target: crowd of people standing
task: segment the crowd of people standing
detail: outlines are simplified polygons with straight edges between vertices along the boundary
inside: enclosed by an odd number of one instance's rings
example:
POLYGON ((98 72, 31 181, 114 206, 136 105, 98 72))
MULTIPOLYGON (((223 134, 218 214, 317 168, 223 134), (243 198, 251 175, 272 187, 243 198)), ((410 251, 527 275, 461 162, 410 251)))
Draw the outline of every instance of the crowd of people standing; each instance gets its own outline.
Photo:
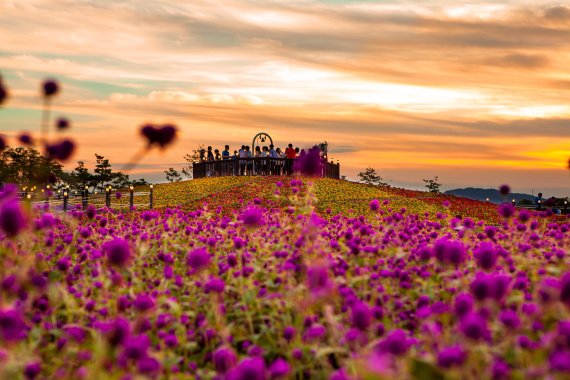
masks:
POLYGON ((208 176, 227 175, 288 175, 292 174, 294 161, 306 154, 305 150, 295 147, 290 143, 284 151, 280 148, 275 148, 273 144, 261 147, 256 145, 254 152, 251 151, 250 146, 244 145, 238 150, 234 150, 232 155, 229 145, 225 145, 224 149, 221 153, 218 149, 214 149, 210 146, 200 151, 199 161, 209 164, 207 166, 208 176), (218 161, 229 161, 234 160, 234 165, 229 164, 225 165, 217 164, 218 161))

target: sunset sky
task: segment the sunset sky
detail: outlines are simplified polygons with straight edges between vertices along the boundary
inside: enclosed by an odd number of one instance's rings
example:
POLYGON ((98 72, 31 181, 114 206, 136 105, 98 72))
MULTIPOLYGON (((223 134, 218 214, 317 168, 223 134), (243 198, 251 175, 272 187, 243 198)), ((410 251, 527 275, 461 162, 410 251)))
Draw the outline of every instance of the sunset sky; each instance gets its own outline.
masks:
POLYGON ((371 165, 392 185, 420 188, 423 178, 438 176, 446 189, 465 186, 496 187, 507 182, 515 191, 570 196, 570 173, 567 168, 570 151, 570 3, 543 1, 474 1, 440 0, 392 1, 306 0, 272 1, 265 0, 119 1, 0 0, 0 72, 12 96, 0 111, 0 133, 12 138, 23 130, 38 132, 40 116, 39 83, 46 77, 58 78, 64 90, 55 100, 55 116, 64 115, 73 121, 72 135, 80 146, 71 163, 81 159, 92 165, 95 152, 108 156, 117 168, 144 144, 137 131, 144 122, 176 124, 181 132, 176 145, 168 151, 148 154, 134 173, 154 181, 164 180, 163 169, 183 167, 183 155, 202 143, 216 147, 246 145, 258 131, 268 132, 279 147, 291 143, 302 148, 324 140, 330 142, 330 156, 341 161, 341 173, 355 180, 357 172, 371 165))

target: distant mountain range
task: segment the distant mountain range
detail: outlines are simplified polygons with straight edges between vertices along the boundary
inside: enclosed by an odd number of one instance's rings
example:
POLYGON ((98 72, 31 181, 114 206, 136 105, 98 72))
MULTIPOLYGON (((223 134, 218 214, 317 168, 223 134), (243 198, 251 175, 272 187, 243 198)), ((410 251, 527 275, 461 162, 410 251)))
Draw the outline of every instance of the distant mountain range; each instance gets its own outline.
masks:
POLYGON ((512 193, 505 197, 501 195, 497 189, 489 189, 468 187, 468 188, 453 189, 443 192, 446 194, 453 195, 470 199, 484 201, 488 198, 490 202, 498 204, 507 201, 512 201, 512 199, 515 199, 517 203, 524 199, 532 201, 534 200, 534 196, 529 194, 517 193, 512 193))

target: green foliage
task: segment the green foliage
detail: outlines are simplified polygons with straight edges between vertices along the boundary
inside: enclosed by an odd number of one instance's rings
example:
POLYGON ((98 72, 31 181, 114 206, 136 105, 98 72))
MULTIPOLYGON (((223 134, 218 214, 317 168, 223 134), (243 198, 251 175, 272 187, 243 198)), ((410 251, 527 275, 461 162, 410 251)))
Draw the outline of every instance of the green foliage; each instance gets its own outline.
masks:
POLYGON ((358 172, 358 177, 360 178, 360 182, 364 183, 368 185, 387 186, 387 184, 383 182, 383 178, 375 172, 377 171, 371 167, 367 167, 363 172, 358 172))
POLYGON ((423 179, 423 182, 426 183, 425 187, 427 188, 429 192, 436 194, 437 194, 441 193, 440 188, 442 185, 438 181, 438 176, 436 176, 432 179, 423 179))
POLYGON ((22 147, 12 148, 8 147, 1 152, 0 157, 0 183, 15 183, 21 186, 29 186, 34 185, 43 186, 48 184, 57 182, 63 175, 63 169, 62 165, 43 156, 36 150, 30 147, 22 147))
POLYGON ((200 154, 201 150, 205 149, 205 145, 204 144, 200 144, 196 149, 192 150, 192 154, 187 154, 183 157, 187 164, 181 171, 181 173, 187 177, 188 179, 192 179, 193 177, 193 163, 195 162, 199 162, 200 160, 200 154))
POLYGON ((164 172, 166 176, 166 180, 169 182, 177 182, 182 180, 181 174, 173 168, 172 167, 164 171, 164 172))

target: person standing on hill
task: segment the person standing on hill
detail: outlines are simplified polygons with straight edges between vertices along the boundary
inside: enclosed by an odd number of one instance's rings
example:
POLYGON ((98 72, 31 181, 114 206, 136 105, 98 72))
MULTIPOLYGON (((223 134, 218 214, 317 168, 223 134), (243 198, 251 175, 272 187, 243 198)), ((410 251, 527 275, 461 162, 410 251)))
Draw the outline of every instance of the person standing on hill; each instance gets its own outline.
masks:
POLYGON ((225 148, 223 152, 222 153, 222 159, 224 160, 228 160, 230 157, 229 145, 225 145, 225 148))
POLYGON ((296 157, 296 153, 295 149, 294 149, 292 144, 290 143, 287 148, 286 147, 285 154, 286 158, 293 159, 296 157))
POLYGON ((207 151, 207 161, 214 161, 214 155, 212 151, 212 147, 210 146, 208 146, 207 151))

